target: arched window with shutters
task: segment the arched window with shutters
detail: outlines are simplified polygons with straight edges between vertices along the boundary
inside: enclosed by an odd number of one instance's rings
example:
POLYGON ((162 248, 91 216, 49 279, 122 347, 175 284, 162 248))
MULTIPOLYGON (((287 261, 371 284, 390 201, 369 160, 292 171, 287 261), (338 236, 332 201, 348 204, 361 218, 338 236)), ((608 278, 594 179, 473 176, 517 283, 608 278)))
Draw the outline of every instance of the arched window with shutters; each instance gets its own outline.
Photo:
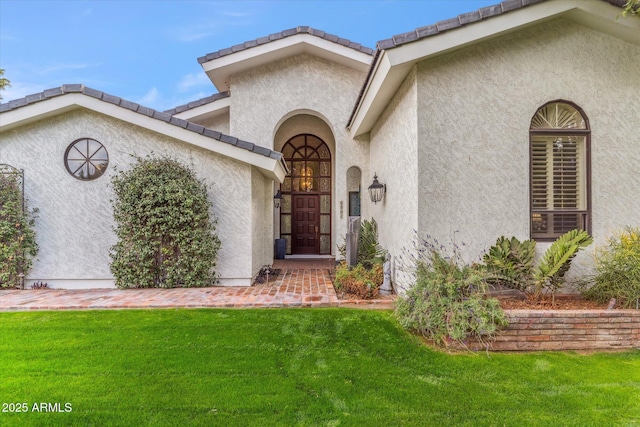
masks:
POLYGON ((590 232, 590 216, 591 212, 590 191, 590 130, 588 120, 580 108, 569 101, 552 101, 539 108, 532 119, 530 129, 530 195, 531 217, 531 238, 537 240, 552 240, 572 229, 580 229, 590 232))

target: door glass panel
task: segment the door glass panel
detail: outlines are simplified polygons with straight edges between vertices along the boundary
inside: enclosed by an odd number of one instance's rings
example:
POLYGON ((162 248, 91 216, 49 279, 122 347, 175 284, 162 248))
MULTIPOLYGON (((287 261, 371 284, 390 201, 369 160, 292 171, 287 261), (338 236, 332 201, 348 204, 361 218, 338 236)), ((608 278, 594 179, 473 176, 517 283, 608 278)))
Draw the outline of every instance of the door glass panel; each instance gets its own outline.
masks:
POLYGON ((330 212, 330 195, 321 195, 320 198, 320 212, 324 214, 329 214, 330 212))
POLYGON ((314 191, 318 191, 318 179, 316 178, 301 178, 300 181, 300 191, 308 191, 306 192, 314 191))
POLYGON ((282 186, 282 191, 291 191, 291 178, 287 178, 289 177, 285 178, 284 182, 282 186))
POLYGON ((323 176, 330 176, 331 171, 330 164, 329 162, 321 162, 320 165, 320 175, 323 176))
POLYGON ((291 254, 291 236, 289 235, 285 235, 281 237, 284 238, 286 242, 286 254, 291 254))
POLYGON ((291 195, 289 194, 284 194, 283 196, 282 194, 281 205, 281 213, 291 213, 291 195))
POLYGON ((327 145, 322 145, 318 150, 321 159, 328 159, 330 158, 330 154, 328 148, 325 146, 327 145))
POLYGON ((283 214, 282 216, 281 214, 281 233, 291 234, 291 215, 287 215, 283 214))
POLYGON ((317 162, 312 161, 308 161, 306 165, 307 169, 306 170, 306 176, 317 177, 319 176, 319 163, 317 162))
POLYGON ((320 238, 320 253, 323 254, 330 254, 331 249, 330 246, 330 236, 326 235, 321 235, 320 238))
POLYGON ((300 191, 300 178, 293 178, 292 183, 291 191, 298 192, 296 191, 300 191))
POLYGON ((292 167, 292 175, 295 176, 302 176, 305 170, 304 168, 305 166, 304 162, 300 161, 294 161, 292 167))
POLYGON ((321 178, 320 181, 320 191, 323 192, 329 192, 330 190, 330 178, 321 178))
POLYGON ((330 215, 321 215, 320 228, 320 233, 325 234, 329 234, 331 226, 330 221, 330 215))

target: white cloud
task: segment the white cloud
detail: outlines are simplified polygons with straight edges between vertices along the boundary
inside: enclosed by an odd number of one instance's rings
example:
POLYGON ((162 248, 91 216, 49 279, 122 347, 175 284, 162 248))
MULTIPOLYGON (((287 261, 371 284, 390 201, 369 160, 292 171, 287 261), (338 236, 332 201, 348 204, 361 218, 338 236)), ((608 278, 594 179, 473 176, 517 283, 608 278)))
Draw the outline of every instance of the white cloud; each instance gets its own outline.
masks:
POLYGON ((2 102, 4 103, 13 100, 25 97, 25 96, 35 94, 54 87, 55 86, 46 87, 41 84, 26 83, 18 82, 11 82, 11 87, 6 87, 4 91, 0 91, 0 96, 2 96, 2 102))
POLYGON ((191 102, 207 97, 212 95, 212 92, 198 91, 200 92, 194 92, 188 95, 183 96, 185 97, 174 98, 164 109, 169 109, 174 108, 178 106, 185 105, 191 102))
POLYGON ((178 37, 179 41, 188 42, 196 41, 210 36, 214 34, 212 33, 186 33, 184 34, 183 34, 178 37))
POLYGON ((4 42, 13 41, 17 41, 18 39, 18 38, 3 32, 0 32, 0 41, 4 42))
POLYGON ((171 30, 173 37, 182 42, 190 42, 200 40, 204 38, 216 36, 223 33, 233 27, 242 26, 251 24, 253 19, 257 14, 253 11, 224 10, 226 11, 216 10, 204 15, 200 22, 189 22, 188 25, 182 25, 171 30))
POLYGON ((92 67, 98 66, 101 64, 88 64, 84 63, 80 64, 67 64, 62 63, 58 64, 52 64, 44 67, 38 70, 38 74, 46 74, 60 71, 75 70, 87 68, 92 67))
POLYGON ((222 13, 225 16, 242 18, 243 17, 247 17, 252 16, 252 13, 248 12, 238 12, 230 11, 226 11, 222 13))
POLYGON ((160 93, 157 88, 153 87, 142 97, 136 101, 138 103, 144 106, 150 106, 158 101, 160 97, 160 93))
POLYGON ((211 82, 206 74, 203 71, 202 73, 192 74, 188 74, 184 76, 178 84, 178 90, 181 92, 186 92, 194 88, 202 86, 212 86, 211 82))

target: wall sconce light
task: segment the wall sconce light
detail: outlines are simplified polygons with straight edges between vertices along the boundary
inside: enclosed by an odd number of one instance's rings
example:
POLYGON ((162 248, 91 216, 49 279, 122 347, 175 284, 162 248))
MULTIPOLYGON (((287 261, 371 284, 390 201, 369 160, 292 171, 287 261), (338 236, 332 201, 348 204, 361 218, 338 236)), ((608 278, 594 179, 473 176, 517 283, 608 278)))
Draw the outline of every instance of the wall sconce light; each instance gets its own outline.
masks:
POLYGON ((279 208, 280 208, 282 196, 280 190, 278 190, 276 194, 275 194, 273 198, 274 200, 274 208, 278 209, 279 208))
POLYGON ((368 191, 372 202, 375 204, 383 199, 384 195, 386 192, 386 185, 379 183, 377 178, 377 174, 374 173, 374 179, 372 184, 368 187, 368 191))

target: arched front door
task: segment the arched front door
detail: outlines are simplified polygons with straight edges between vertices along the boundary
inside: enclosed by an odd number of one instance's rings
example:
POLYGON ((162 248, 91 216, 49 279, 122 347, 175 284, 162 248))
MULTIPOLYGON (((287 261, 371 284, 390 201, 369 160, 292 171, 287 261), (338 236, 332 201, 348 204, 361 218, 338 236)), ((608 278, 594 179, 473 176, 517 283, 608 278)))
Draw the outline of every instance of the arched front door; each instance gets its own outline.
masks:
POLYGON ((286 254, 331 254, 331 153, 326 143, 316 136, 308 134, 301 134, 292 138, 285 143, 282 149, 284 157, 290 171, 280 188, 283 197, 280 213, 280 223, 281 237, 286 240, 286 254))

